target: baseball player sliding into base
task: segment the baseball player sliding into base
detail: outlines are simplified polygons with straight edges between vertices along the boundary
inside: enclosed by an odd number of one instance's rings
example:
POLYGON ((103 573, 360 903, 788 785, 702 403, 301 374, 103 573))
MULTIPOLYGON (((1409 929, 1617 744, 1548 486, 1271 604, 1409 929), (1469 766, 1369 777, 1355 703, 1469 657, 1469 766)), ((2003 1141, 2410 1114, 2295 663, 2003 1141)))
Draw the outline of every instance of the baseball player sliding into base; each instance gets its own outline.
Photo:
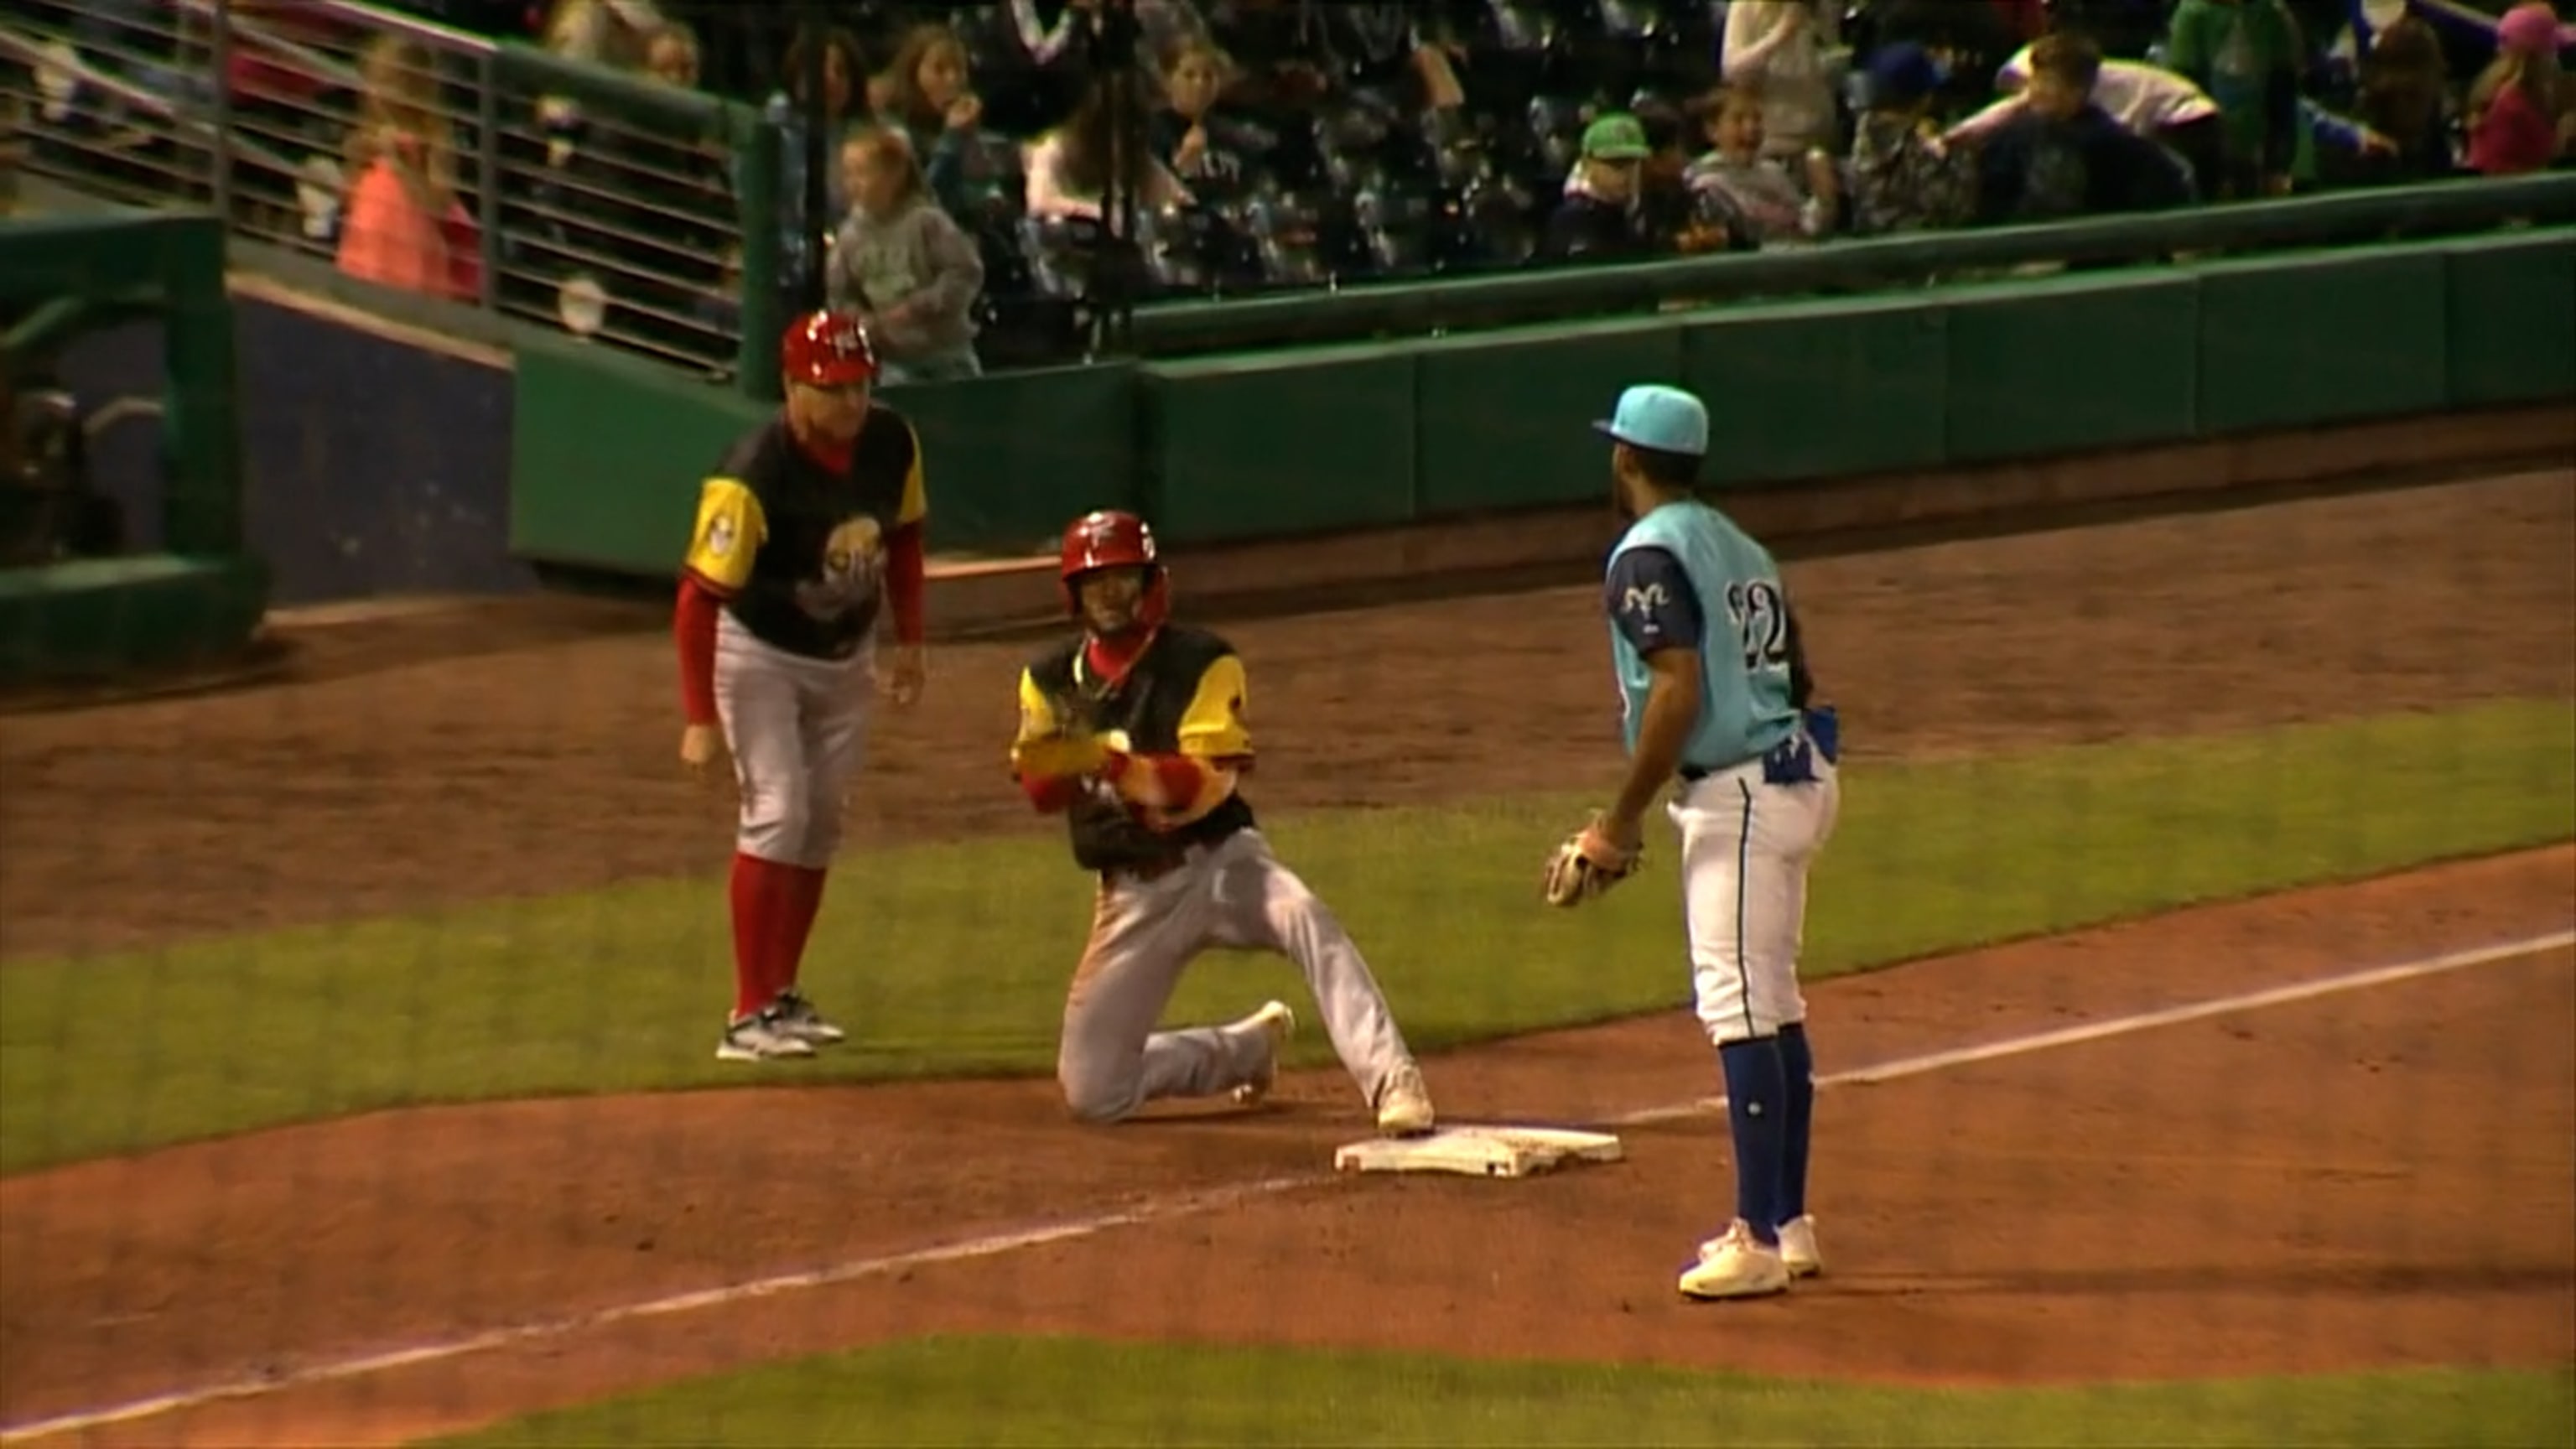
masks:
POLYGON ((1699 1021, 1718 1050, 1726 1086, 1736 1180, 1735 1220, 1680 1273, 1678 1291, 1695 1299, 1727 1299, 1776 1293, 1823 1268, 1806 1196, 1814 1090, 1811 1050, 1797 970, 1810 865, 1833 831, 1839 805, 1837 717, 1815 701, 1795 618, 1774 559, 1721 512, 1691 495, 1708 442, 1708 415, 1699 400, 1672 387, 1639 386, 1624 391, 1609 422, 1615 497, 1630 525, 1610 557, 1604 592, 1630 768, 1613 807, 1563 843, 1548 864, 1547 897, 1559 906, 1580 903, 1636 869, 1643 812, 1670 783, 1676 791, 1667 811, 1680 830, 1684 913, 1699 1021))
POLYGON ((733 757, 741 805, 729 888, 736 994, 716 1055, 737 1062, 802 1057, 846 1037, 799 990, 800 967, 840 835, 844 802, 862 761, 879 679, 874 656, 881 612, 891 610, 898 642, 886 691, 901 708, 914 702, 922 686, 925 495, 919 439, 906 419, 870 396, 877 361, 856 318, 818 311, 793 324, 782 339, 783 408, 737 441, 702 487, 674 617, 686 721, 680 752, 686 766, 709 772, 723 740, 733 757))
POLYGON ((1224 1027, 1154 1030, 1185 968, 1207 946, 1270 949, 1301 967, 1333 1044, 1385 1133, 1407 1137, 1432 1131, 1435 1115, 1420 1073, 1364 958, 1324 903, 1273 854, 1238 786, 1255 759, 1245 711, 1247 676, 1242 658, 1218 635, 1169 622, 1169 583, 1146 522, 1127 512, 1096 512, 1073 522, 1062 539, 1059 578, 1081 633, 1030 663, 1019 680, 1020 726, 1010 754, 1015 776, 1038 811, 1066 815, 1074 860, 1099 878, 1090 937, 1068 992, 1060 1041, 1059 1080, 1070 1110, 1085 1122, 1119 1122, 1153 1099, 1224 1096, 1251 1105, 1275 1085, 1278 1052, 1295 1025, 1290 1008, 1276 1000, 1224 1027))

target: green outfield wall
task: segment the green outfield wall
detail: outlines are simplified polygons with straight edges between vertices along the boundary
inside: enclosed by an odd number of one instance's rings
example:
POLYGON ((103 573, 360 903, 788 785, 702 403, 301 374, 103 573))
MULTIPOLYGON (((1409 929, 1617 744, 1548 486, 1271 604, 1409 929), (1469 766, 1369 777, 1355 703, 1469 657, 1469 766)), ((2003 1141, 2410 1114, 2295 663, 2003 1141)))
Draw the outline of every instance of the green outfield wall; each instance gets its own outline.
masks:
MULTIPOLYGON (((1048 542, 1065 519, 1092 506, 1141 506, 1175 544, 1201 544, 1324 533, 1585 502, 1601 495, 1602 447, 1587 426, 1628 382, 1678 379, 1709 401, 1717 440, 1708 482, 1725 489, 2059 457, 2576 397, 2576 227, 2548 227, 2453 239, 1924 289, 1851 299, 1734 305, 1606 322, 1042 372, 888 391, 918 421, 930 462, 937 549, 1020 552, 1048 542)), ((667 575, 681 552, 702 473, 759 407, 739 395, 574 344, 529 344, 518 359, 512 547, 525 558, 649 575, 667 575)))

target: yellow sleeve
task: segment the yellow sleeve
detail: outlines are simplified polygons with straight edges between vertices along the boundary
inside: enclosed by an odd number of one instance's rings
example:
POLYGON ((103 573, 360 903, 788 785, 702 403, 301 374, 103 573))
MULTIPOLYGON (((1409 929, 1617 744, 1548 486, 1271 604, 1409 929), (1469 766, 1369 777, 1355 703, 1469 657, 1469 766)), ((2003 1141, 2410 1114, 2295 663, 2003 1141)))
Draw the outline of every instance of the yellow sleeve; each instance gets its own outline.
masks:
POLYGON ((897 512, 896 522, 898 526, 920 523, 926 516, 927 506, 921 445, 918 433, 907 420, 905 425, 912 438, 912 460, 908 470, 897 512))
POLYGON ((1058 725, 1052 704, 1037 685, 1030 671, 1024 669, 1020 674, 1018 687, 1019 709, 1019 724, 1013 747, 1014 764, 1018 763, 1024 747, 1037 740, 1048 737, 1056 732, 1058 725))
POLYGON ((739 590, 749 580, 755 557, 765 537, 765 518, 757 498, 745 484, 732 478, 712 477, 704 481, 685 567, 724 590, 739 590))
POLYGON ((1178 729, 1178 751, 1193 758, 1238 770, 1248 763, 1254 753, 1246 716, 1247 675, 1239 657, 1228 653, 1212 662, 1203 673, 1178 729))

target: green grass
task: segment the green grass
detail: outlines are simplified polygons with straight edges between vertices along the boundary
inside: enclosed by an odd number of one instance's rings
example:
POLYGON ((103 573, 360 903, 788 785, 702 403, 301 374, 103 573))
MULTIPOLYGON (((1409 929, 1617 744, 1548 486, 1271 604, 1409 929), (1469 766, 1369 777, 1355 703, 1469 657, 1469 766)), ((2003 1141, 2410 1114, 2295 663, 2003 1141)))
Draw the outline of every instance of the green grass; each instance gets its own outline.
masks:
POLYGON ((1117 1345, 1067 1338, 928 1338, 671 1385, 439 1442, 456 1446, 733 1445, 1149 1445, 1310 1446, 1480 1445, 2397 1446, 2532 1446, 2576 1443, 2576 1378, 2566 1373, 2433 1372, 2007 1391, 1894 1389, 1607 1364, 1492 1363, 1419 1356, 1293 1350, 1117 1345))
MULTIPOLYGON (((0 1172, 388 1105, 535 1094, 1051 1069, 1062 989, 1086 928, 1089 887, 1045 823, 1021 837, 852 859, 836 876, 808 965, 808 989, 860 1027, 855 1043, 812 1064, 750 1074, 710 1058, 729 979, 721 889, 706 881, 648 881, 596 893, 116 955, 0 966, 0 1172)), ((1809 940, 1812 972, 1822 975, 2185 905, 2568 838, 2576 832, 2576 708, 2515 702, 2451 713, 1937 763, 1854 765, 1841 830, 1815 881, 1809 940)), ((1272 822, 1280 850, 1329 900, 1367 949, 1409 1034, 1424 1048, 1680 1005, 1687 995, 1668 829, 1653 823, 1649 871, 1592 910, 1551 913, 1535 899, 1539 860, 1591 801, 1539 797, 1474 807, 1323 814, 1272 822)), ((1267 958, 1212 958, 1183 985, 1175 1016, 1229 1016, 1296 985, 1288 967, 1267 958)), ((1328 1061, 1319 1033, 1305 1034, 1300 1060, 1328 1061)))

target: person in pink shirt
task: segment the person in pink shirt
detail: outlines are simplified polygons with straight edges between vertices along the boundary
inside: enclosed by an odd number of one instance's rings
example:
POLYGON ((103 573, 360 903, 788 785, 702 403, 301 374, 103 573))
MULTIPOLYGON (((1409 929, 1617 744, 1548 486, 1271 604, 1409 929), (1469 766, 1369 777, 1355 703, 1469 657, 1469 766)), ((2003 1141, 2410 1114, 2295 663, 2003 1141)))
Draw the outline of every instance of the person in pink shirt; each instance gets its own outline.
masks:
POLYGON ((347 138, 345 161, 348 189, 336 265, 343 274, 369 283, 459 300, 473 300, 481 291, 480 256, 471 218, 458 198, 453 130, 438 97, 434 55, 418 43, 389 32, 371 45, 360 65, 366 88, 357 122, 347 138))
POLYGON ((2576 135, 2576 112, 2557 53, 2568 40, 2551 5, 2534 0, 2509 10, 2498 23, 2498 54, 2470 92, 2467 165, 2482 175, 2509 175, 2543 170, 2568 153, 2576 135))

